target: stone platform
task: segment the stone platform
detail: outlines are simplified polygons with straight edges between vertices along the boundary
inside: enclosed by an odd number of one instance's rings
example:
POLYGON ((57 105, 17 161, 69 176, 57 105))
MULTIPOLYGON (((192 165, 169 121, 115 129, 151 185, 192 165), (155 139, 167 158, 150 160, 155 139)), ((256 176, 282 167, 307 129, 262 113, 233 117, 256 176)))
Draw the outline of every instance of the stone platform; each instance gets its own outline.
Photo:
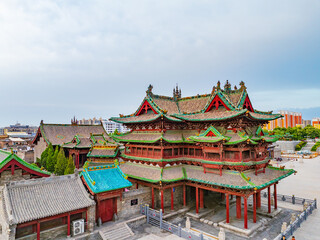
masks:
POLYGON ((226 223, 226 221, 219 222, 219 226, 223 228, 227 231, 233 232, 239 235, 247 237, 251 236, 252 234, 256 232, 256 230, 263 226, 263 221, 258 221, 255 223, 250 219, 248 219, 248 229, 245 229, 244 226, 243 219, 231 218, 230 219, 230 223, 226 223))
POLYGON ((209 209, 203 208, 204 209, 199 209, 199 213, 196 213, 196 210, 192 210, 192 211, 186 213, 186 217, 187 216, 193 219, 198 220, 201 218, 202 218, 207 215, 213 213, 214 211, 213 209, 209 209))

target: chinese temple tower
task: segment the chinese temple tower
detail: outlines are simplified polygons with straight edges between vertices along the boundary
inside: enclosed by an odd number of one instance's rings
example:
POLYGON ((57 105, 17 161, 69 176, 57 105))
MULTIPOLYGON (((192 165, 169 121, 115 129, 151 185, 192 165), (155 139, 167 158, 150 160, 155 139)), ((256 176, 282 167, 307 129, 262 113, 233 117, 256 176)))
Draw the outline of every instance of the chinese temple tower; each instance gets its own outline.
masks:
MULTIPOLYGON (((269 165, 268 146, 278 138, 274 136, 270 136, 262 131, 262 126, 270 121, 281 117, 281 115, 270 112, 262 112, 253 108, 244 82, 240 82, 240 87, 232 89, 228 80, 222 88, 219 81, 210 93, 188 97, 181 97, 181 91, 178 87, 174 88, 172 97, 154 95, 152 84, 148 87, 145 98, 134 114, 111 118, 115 122, 123 123, 131 132, 113 137, 117 141, 125 144, 125 150, 120 154, 125 163, 121 165, 121 169, 129 178, 131 182, 151 188, 152 200, 151 204, 154 209, 157 205, 162 209, 169 205, 173 209, 175 203, 183 199, 182 205, 186 205, 187 199, 195 200, 197 213, 204 207, 203 196, 205 190, 220 193, 226 201, 226 222, 229 223, 229 199, 236 196, 237 218, 241 218, 242 200, 244 209, 244 227, 248 228, 247 201, 249 196, 253 196, 253 221, 256 222, 256 211, 261 205, 261 190, 268 189, 268 211, 271 212, 271 186, 276 191, 276 185, 279 180, 292 174, 294 170, 277 169, 269 165)), ((275 196, 274 201, 274 208, 277 208, 277 200, 275 196)))

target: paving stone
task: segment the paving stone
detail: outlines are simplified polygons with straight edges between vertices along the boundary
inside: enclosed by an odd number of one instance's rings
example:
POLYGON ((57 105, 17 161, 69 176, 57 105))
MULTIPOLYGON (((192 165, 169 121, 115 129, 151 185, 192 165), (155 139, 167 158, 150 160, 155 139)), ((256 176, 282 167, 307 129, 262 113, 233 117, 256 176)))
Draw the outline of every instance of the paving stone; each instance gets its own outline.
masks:
POLYGON ((208 220, 206 219, 203 221, 206 225, 208 222, 208 220))

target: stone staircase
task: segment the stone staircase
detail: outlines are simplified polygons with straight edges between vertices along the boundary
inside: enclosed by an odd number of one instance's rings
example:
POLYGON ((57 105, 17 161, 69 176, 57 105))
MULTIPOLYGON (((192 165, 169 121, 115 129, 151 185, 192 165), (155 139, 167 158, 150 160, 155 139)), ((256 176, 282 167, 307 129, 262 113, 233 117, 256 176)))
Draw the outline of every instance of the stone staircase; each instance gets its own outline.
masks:
POLYGON ((311 149, 315 143, 312 141, 307 141, 307 143, 301 150, 301 151, 305 151, 306 150, 311 151, 311 149))
POLYGON ((100 230, 99 233, 100 237, 104 240, 119 240, 130 239, 134 234, 131 230, 126 223, 120 223, 110 227, 108 227, 100 230))

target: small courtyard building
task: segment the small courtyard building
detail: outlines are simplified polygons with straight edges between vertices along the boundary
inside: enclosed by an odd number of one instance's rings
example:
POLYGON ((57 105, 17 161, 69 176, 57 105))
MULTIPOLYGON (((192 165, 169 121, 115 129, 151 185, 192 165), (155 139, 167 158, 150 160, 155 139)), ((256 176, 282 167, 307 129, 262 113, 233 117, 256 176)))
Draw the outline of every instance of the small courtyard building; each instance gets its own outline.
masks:
POLYGON ((95 203, 86 190, 79 176, 73 175, 64 175, 66 176, 53 177, 21 181, 8 183, 1 189, 0 220, 2 231, 0 238, 3 240, 22 239, 55 239, 62 236, 66 237, 70 235, 72 230, 71 223, 76 220, 84 219, 86 231, 93 231, 95 220, 95 203))

